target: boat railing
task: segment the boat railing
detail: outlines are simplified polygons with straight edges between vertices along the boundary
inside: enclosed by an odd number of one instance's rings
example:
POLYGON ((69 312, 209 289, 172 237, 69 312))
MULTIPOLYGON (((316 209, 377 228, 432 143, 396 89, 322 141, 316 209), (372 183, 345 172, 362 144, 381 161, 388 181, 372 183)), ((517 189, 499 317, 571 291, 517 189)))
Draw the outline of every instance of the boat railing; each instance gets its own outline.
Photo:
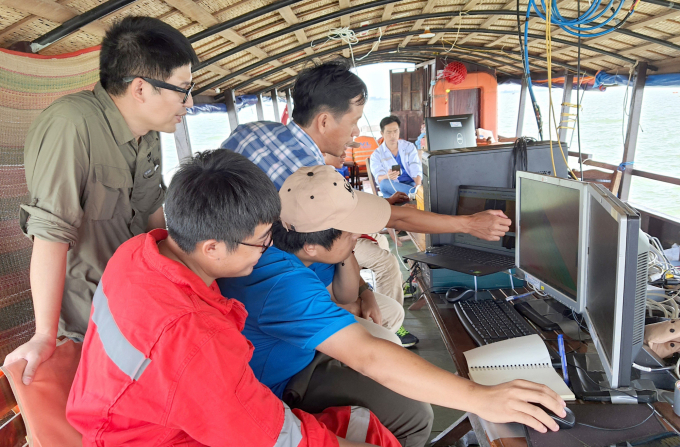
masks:
MULTIPOLYGON (((633 168, 632 169, 631 175, 645 178, 661 182, 680 186, 680 178, 673 177, 642 170, 633 168)), ((580 155, 584 165, 590 166, 598 168, 611 170, 613 171, 619 169, 619 165, 616 165, 604 162, 597 161, 592 159, 592 154, 581 153, 580 155)), ((579 153, 574 151, 568 151, 569 156, 579 158, 579 153)))

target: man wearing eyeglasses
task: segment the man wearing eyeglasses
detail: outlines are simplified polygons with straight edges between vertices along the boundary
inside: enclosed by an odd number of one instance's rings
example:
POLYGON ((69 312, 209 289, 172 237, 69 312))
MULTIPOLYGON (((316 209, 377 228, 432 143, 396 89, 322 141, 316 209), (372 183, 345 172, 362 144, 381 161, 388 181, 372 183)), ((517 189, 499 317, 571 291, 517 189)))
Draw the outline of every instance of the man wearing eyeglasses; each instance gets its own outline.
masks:
POLYGON ((6 357, 6 365, 22 358, 28 360, 22 381, 29 385, 39 365, 52 355, 59 335, 81 340, 86 332, 93 296, 108 261, 118 247, 133 236, 165 225, 162 207, 166 191, 161 178, 161 152, 158 132, 173 132, 188 108, 193 106, 191 65, 199 63, 190 43, 180 32, 159 20, 147 17, 127 17, 110 28, 102 42, 100 56, 100 80, 93 89, 65 96, 52 103, 32 124, 25 143, 25 169, 30 201, 21 207, 21 228, 34 242, 30 271, 30 278, 36 321, 36 333, 29 341, 6 357))

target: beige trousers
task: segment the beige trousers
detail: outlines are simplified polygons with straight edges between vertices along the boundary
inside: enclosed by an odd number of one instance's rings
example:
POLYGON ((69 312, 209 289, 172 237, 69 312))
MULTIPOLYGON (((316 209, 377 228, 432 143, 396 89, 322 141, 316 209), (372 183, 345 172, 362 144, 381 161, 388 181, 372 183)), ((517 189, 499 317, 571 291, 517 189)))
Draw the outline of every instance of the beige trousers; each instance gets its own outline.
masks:
POLYGON ((392 342, 401 346, 401 341, 397 336, 395 332, 391 332, 384 327, 378 325, 369 320, 359 317, 355 317, 356 321, 366 329, 372 336, 386 340, 392 342))
POLYGON ((358 322, 362 324, 370 333, 376 337, 394 341, 395 338, 383 336, 381 331, 377 332, 373 331, 373 327, 380 329, 385 329, 395 337, 396 337, 395 333, 402 325, 404 320, 405 314, 403 306, 396 302, 395 300, 377 292, 374 292, 375 299, 379 307, 382 318, 382 328, 378 325, 369 320, 362 318, 357 318, 358 322))
POLYGON ((372 270, 376 278, 376 287, 375 291, 393 299, 402 307, 404 302, 404 296, 402 286, 403 281, 398 259, 390 251, 382 249, 375 243, 367 239, 359 238, 355 248, 355 256, 360 267, 372 270))

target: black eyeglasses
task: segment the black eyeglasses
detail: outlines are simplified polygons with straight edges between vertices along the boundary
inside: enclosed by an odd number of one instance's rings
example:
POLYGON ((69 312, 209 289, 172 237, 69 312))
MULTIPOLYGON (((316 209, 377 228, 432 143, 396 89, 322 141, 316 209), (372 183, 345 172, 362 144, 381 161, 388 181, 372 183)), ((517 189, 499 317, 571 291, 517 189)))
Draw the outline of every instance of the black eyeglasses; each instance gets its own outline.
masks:
POLYGON ((252 244, 243 242, 239 242, 239 244, 252 247, 258 247, 262 249, 261 253, 263 254, 273 243, 273 237, 272 239, 271 229, 268 234, 267 243, 266 241, 264 245, 256 244, 252 244))
POLYGON ((127 76, 122 79, 124 83, 125 82, 132 82, 136 78, 140 78, 152 85, 152 86, 178 92, 184 94, 182 104, 186 103, 187 100, 192 91, 195 85, 192 81, 188 89, 185 89, 165 82, 150 78, 141 76, 127 76))

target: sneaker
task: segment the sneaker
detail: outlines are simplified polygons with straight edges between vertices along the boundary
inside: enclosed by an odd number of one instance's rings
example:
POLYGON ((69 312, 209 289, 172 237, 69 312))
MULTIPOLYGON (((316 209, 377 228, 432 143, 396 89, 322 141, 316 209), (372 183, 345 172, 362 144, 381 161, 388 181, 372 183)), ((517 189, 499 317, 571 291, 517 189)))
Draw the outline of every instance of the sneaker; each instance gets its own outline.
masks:
POLYGON ((409 283, 406 283, 403 287, 403 291, 405 299, 406 298, 413 298, 413 296, 417 291, 416 287, 409 283))
POLYGON ((408 331, 407 331, 402 325, 396 333, 401 341, 402 346, 406 348, 415 346, 419 341, 419 339, 408 331))

